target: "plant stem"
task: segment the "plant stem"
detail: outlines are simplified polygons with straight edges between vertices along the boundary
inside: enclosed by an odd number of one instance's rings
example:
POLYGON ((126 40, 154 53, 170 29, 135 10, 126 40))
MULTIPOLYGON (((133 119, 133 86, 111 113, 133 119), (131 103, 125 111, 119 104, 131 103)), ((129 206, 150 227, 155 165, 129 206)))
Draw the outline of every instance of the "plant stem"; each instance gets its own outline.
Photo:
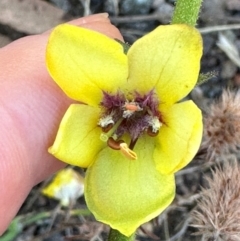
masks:
POLYGON ((111 229, 109 233, 108 240, 109 241, 134 241, 135 235, 136 234, 133 234, 129 237, 126 236, 122 234, 118 231, 114 229, 111 229))
POLYGON ((173 15, 171 24, 187 24, 195 27, 197 21, 201 5, 201 4, 203 0, 177 0, 176 2, 176 6, 173 15))
MULTIPOLYGON (((53 213, 54 212, 39 212, 41 213, 33 214, 27 214, 19 216, 16 217, 11 223, 7 231, 4 235, 0 237, 0 241, 10 241, 15 240, 15 239, 19 233, 21 233, 24 228, 28 226, 37 222, 37 221, 52 217, 53 213)), ((77 216, 82 215, 86 216, 91 214, 89 210, 85 209, 75 209, 70 211, 71 216, 77 216)))

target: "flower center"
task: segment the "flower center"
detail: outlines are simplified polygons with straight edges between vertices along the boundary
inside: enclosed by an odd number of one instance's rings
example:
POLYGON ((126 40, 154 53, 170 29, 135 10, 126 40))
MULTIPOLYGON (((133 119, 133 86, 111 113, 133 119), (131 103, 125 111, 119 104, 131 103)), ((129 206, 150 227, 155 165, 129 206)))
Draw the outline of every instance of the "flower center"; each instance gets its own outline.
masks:
POLYGON ((157 135, 162 124, 161 120, 161 116, 159 110, 158 111, 159 102, 153 90, 144 95, 142 95, 137 92, 134 93, 132 98, 127 98, 124 94, 119 91, 114 95, 108 94, 110 93, 103 92, 103 99, 100 104, 103 110, 100 118, 98 124, 102 129, 101 140, 106 141, 109 147, 116 150, 120 150, 124 155, 130 159, 137 159, 137 156, 133 149, 138 139, 142 134, 146 132, 149 136, 153 137, 157 135), (130 142, 128 146, 122 139, 123 135, 128 135, 130 138, 130 142))

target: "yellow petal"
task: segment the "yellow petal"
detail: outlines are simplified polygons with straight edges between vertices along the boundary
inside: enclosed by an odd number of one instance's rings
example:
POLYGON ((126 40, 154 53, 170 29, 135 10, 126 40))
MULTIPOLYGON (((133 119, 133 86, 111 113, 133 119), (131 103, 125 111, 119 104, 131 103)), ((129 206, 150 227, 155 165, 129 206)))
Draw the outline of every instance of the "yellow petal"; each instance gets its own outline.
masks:
POLYGON ((138 160, 131 160, 123 155, 118 151, 106 148, 101 151, 96 160, 90 168, 88 168, 85 180, 85 197, 89 208, 96 218, 98 220, 109 225, 114 229, 116 229, 128 237, 142 224, 150 220, 158 215, 170 204, 174 197, 175 193, 175 186, 174 175, 165 175, 161 174, 157 171, 153 160, 154 142, 154 138, 151 138, 142 136, 138 141, 134 149, 138 156, 138 160))
POLYGON ((202 40, 198 31, 190 26, 184 25, 170 25, 166 26, 160 26, 150 33, 135 42, 128 52, 130 74, 129 72, 129 85, 133 87, 133 89, 145 92, 155 88, 161 103, 164 104, 170 105, 178 101, 187 95, 192 90, 196 83, 198 76, 200 65, 200 60, 202 53, 202 40))
POLYGON ((101 129, 97 125, 100 113, 100 109, 98 108, 80 104, 72 104, 67 111, 64 116, 62 120, 53 146, 49 148, 49 152, 59 159, 69 164, 81 167, 88 167, 94 160, 94 159, 103 146, 104 144, 100 139, 101 129))
POLYGON ((173 105, 166 113, 162 113, 163 117, 163 124, 157 137, 157 142, 154 154, 154 159, 156 163, 158 170, 162 173, 168 174, 173 173, 177 171, 185 166, 192 160, 199 148, 201 142, 202 134, 202 117, 201 112, 195 104, 191 101, 187 101, 177 104, 173 105))
POLYGON ((112 91, 116 91, 126 80, 128 74, 127 59, 126 55, 123 52, 123 47, 116 41, 100 33, 71 25, 63 24, 55 28, 51 34, 49 40, 47 47, 46 58, 47 66, 50 74, 55 81, 70 98, 84 102, 90 105, 98 105, 102 97, 102 90, 111 92, 112 91))
POLYGON ((54 178, 48 186, 44 187, 41 192, 48 197, 60 200, 62 206, 68 206, 72 203, 76 201, 79 197, 83 195, 84 191, 84 180, 82 176, 71 168, 65 168, 57 173, 54 178))

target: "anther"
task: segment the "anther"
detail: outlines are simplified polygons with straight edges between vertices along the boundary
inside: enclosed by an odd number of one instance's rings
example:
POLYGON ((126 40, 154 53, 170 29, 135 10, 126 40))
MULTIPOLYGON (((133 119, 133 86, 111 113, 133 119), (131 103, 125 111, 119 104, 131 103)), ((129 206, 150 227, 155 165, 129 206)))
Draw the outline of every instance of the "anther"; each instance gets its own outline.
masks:
POLYGON ((148 127, 147 132, 148 135, 152 137, 154 137, 158 135, 159 131, 154 132, 152 127, 150 127, 152 126, 148 127))
POLYGON ((120 150, 121 149, 120 145, 125 142, 121 140, 119 140, 117 141, 112 138, 114 137, 109 137, 107 143, 109 147, 115 150, 120 150))
POLYGON ((112 115, 107 115, 101 118, 100 119, 98 123, 99 126, 103 128, 108 127, 110 125, 114 125, 114 121, 113 120, 112 115))
POLYGON ((133 102, 125 102, 124 106, 123 107, 124 111, 123 112, 123 118, 128 118, 134 114, 136 112, 144 110, 139 106, 140 105, 136 102, 132 101, 133 102))
POLYGON ((120 150, 122 154, 126 157, 131 160, 136 160, 137 158, 137 154, 129 148, 127 144, 124 142, 120 144, 120 150))
POLYGON ((111 123, 106 126, 102 127, 102 131, 106 133, 110 131, 114 125, 111 123))
POLYGON ((149 128, 148 126, 147 133, 151 136, 156 136, 158 134, 159 130, 162 125, 162 124, 159 119, 159 118, 155 116, 151 116, 148 122, 149 124, 149 128))
POLYGON ((138 103, 134 102, 130 102, 128 103, 129 102, 125 103, 124 107, 125 109, 133 112, 137 111, 141 111, 142 109, 139 105, 138 103))

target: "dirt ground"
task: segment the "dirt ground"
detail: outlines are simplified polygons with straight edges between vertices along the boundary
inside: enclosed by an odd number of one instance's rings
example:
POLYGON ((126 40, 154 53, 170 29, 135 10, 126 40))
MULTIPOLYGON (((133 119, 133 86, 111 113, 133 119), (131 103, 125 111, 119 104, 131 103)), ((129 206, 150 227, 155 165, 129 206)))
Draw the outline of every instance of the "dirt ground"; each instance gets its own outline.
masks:
MULTIPOLYGON (((126 41, 130 44, 159 25, 169 23, 174 6, 174 0, 72 0, 54 0, 50 1, 32 0, 0 0, 0 48, 21 37, 43 32, 61 23, 77 17, 100 12, 109 12, 111 20, 120 30, 126 41)), ((195 88, 190 96, 206 114, 209 103, 220 97, 224 87, 237 90, 240 84, 240 56, 240 0, 204 0, 197 27, 202 34, 204 45, 204 52, 201 67, 201 73, 214 73, 209 81, 195 88)), ((8 241, 12 240, 21 241, 32 240, 36 241, 71 240, 86 240, 97 241, 106 240, 109 228, 102 224, 98 223, 88 211, 82 196, 73 207, 59 210, 57 201, 47 198, 40 193, 41 189, 47 182, 43 182, 36 186, 31 192, 20 210, 16 219, 4 236, 0 237, 0 241, 8 241), (15 224, 21 223, 21 228, 16 228, 15 224)), ((214 163, 206 162, 200 154, 183 170, 176 174, 177 194, 171 206, 160 216, 148 223, 143 225, 137 232, 136 240, 148 241, 152 240, 185 241, 196 241, 201 240, 201 236, 196 236, 192 234, 198 230, 190 226, 192 219, 191 213, 196 207, 196 201, 199 197, 201 186, 207 186, 204 175, 210 175, 210 168, 214 163)))

